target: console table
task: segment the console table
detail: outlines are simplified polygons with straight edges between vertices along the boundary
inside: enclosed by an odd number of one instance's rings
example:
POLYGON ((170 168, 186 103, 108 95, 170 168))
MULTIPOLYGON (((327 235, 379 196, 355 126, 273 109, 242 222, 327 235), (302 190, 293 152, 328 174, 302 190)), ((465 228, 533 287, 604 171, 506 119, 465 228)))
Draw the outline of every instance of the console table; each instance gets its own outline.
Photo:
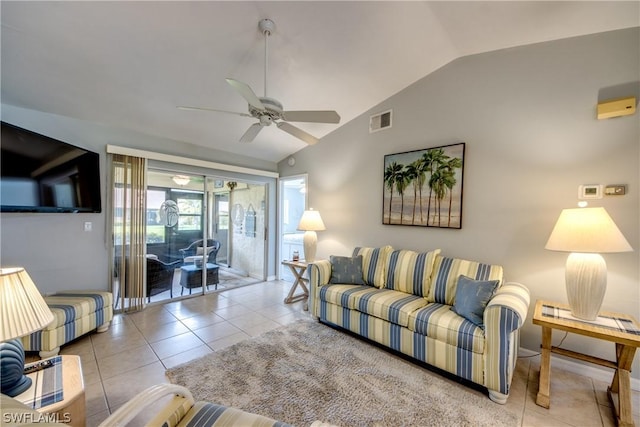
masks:
POLYGON ((589 321, 576 318, 572 316, 569 306, 565 304, 538 300, 536 304, 533 319, 533 323, 542 327, 542 354, 540 372, 539 389, 535 403, 548 409, 550 405, 550 354, 554 353, 614 369, 615 373, 611 384, 608 388, 608 394, 613 406, 614 413, 619 426, 634 426, 631 399, 630 371, 636 349, 640 346, 640 325, 636 319, 629 315, 609 312, 600 312, 598 318, 594 321, 589 321), (551 346, 553 328, 564 331, 611 342, 616 345, 616 361, 611 361, 577 352, 551 346))
MULTIPOLYGON (((295 278, 295 280, 286 298, 284 299, 284 303, 290 303, 308 298, 309 296, 309 292, 307 287, 308 279, 304 275, 307 269, 308 265, 305 261, 290 261, 284 260, 281 264, 288 266, 295 278), (298 286, 302 287, 303 293, 295 295, 294 294, 298 286)), ((308 305, 305 304, 304 310, 308 310, 308 305)))

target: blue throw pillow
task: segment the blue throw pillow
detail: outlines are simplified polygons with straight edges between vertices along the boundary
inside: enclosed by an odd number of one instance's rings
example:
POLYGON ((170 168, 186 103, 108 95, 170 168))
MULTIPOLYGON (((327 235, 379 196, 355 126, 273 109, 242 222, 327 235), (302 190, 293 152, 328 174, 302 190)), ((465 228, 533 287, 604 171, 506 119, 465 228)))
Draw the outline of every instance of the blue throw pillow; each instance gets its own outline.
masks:
POLYGON ((336 284, 350 284, 365 285, 362 269, 362 256, 359 255, 355 257, 330 256, 330 261, 332 268, 331 275, 329 283, 336 284))
POLYGON ((483 319, 483 315, 485 308, 497 289, 499 282, 498 280, 485 281, 475 280, 461 274, 458 279, 455 300, 452 310, 459 315, 465 318, 480 327, 484 329, 483 319))

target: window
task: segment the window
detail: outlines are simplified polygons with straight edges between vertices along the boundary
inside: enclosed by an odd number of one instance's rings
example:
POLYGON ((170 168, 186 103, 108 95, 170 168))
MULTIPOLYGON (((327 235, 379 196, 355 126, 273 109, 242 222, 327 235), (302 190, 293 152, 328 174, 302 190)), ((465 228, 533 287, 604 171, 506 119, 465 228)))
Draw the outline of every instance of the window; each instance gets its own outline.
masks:
POLYGON ((186 194, 180 195, 176 198, 180 214, 177 227, 178 231, 201 231, 202 227, 203 209, 202 194, 186 194))
POLYGON ((229 202, 221 200, 218 205, 218 230, 229 230, 229 202))
POLYGON ((159 211, 161 205, 165 200, 167 196, 167 192, 165 190, 153 189, 149 188, 147 192, 146 230, 146 244, 155 243, 165 243, 165 226, 160 222, 159 211))

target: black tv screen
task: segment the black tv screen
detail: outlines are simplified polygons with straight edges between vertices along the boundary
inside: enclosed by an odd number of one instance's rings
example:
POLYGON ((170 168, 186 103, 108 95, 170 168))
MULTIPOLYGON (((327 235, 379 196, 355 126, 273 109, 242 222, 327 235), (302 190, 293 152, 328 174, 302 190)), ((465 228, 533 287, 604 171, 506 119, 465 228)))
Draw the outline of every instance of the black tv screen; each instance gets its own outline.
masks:
POLYGON ((2 122, 0 145, 1 150, 0 189, 0 212, 21 212, 84 213, 101 212, 99 158, 98 154, 46 136, 2 122))

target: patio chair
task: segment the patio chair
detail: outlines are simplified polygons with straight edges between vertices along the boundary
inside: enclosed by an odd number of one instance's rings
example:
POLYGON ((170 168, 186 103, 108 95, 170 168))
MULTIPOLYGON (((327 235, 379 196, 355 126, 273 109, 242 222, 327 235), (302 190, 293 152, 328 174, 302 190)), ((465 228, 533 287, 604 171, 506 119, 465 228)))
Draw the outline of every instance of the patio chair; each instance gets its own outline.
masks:
MULTIPOLYGON (((195 262, 198 257, 203 257, 203 240, 201 239, 193 242, 185 248, 179 250, 183 257, 183 262, 186 263, 195 262)), ((207 239, 207 253, 206 262, 216 264, 217 254, 220 248, 221 244, 219 241, 212 239, 207 239)))

